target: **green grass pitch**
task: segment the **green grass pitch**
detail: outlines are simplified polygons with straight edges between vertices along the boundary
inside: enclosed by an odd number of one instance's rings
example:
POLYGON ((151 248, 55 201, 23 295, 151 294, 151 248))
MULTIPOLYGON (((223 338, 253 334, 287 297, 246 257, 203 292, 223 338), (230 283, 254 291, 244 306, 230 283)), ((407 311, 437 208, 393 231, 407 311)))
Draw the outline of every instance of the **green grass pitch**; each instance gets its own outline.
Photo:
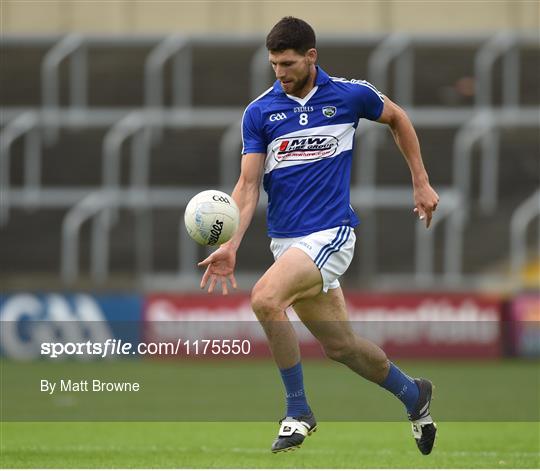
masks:
POLYGON ((308 398, 318 418, 319 430, 307 439, 300 450, 274 455, 268 451, 278 429, 277 421, 283 411, 283 390, 272 361, 236 362, 60 362, 16 363, 2 362, 2 397, 0 403, 3 421, 0 426, 0 467, 5 468, 540 468, 540 422, 539 399, 540 369, 537 361, 398 362, 409 374, 430 377, 437 386, 432 410, 439 427, 436 447, 430 456, 422 456, 417 449, 401 404, 388 393, 348 372, 346 368, 328 361, 304 361, 308 398), (146 394, 69 394, 50 396, 39 392, 39 378, 90 377, 139 380, 145 388, 146 394), (127 411, 131 421, 121 419, 127 411))
POLYGON ((2 423, 2 466, 13 468, 274 468, 538 468, 540 464, 538 423, 440 423, 438 444, 431 455, 423 456, 418 452, 411 436, 408 423, 335 422, 321 423, 318 432, 307 438, 300 450, 274 455, 269 452, 269 445, 277 429, 276 424, 264 422, 194 423, 2 423))

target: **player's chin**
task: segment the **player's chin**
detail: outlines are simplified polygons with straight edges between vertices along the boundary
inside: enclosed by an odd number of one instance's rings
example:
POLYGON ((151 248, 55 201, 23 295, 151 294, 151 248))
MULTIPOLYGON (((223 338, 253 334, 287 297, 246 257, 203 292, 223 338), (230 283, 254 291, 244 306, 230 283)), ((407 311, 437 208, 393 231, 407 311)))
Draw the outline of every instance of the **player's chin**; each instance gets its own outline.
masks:
POLYGON ((294 91, 294 82, 290 81, 291 82, 281 82, 282 89, 287 93, 292 93, 290 92, 294 91))

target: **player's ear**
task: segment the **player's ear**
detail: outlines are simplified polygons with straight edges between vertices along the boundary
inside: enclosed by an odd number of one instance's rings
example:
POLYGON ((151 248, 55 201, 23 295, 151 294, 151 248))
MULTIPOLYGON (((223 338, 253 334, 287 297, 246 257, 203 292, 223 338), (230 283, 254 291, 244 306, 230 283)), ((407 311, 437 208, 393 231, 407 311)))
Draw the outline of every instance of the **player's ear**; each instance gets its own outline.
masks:
POLYGON ((306 52, 306 56, 308 60, 309 65, 313 65, 317 62, 317 58, 318 56, 317 51, 315 48, 311 48, 306 52))

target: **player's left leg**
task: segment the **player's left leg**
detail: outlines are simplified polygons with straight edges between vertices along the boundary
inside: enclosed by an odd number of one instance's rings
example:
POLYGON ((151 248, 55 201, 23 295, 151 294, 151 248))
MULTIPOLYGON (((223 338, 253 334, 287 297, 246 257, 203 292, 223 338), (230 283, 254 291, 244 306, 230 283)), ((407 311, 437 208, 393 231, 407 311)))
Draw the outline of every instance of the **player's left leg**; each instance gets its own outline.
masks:
POLYGON ((372 342, 357 335, 353 330, 348 318, 345 301, 341 288, 339 287, 334 289, 329 289, 327 293, 321 292, 314 297, 301 299, 294 303, 293 308, 302 321, 320 342, 327 356, 331 359, 342 363, 366 379, 379 384, 385 380, 389 372, 389 362, 384 351, 372 342))
POLYGON ((301 299, 294 303, 293 307, 302 321, 321 343, 328 357, 344 364, 356 373, 388 390, 404 403, 413 427, 413 435, 421 452, 426 455, 431 452, 435 438, 436 427, 429 413, 432 385, 428 380, 411 378, 405 374, 396 366, 389 361, 382 349, 370 341, 359 336, 354 332, 348 318, 345 302, 341 288, 329 289, 327 293, 322 292, 313 297, 301 299))

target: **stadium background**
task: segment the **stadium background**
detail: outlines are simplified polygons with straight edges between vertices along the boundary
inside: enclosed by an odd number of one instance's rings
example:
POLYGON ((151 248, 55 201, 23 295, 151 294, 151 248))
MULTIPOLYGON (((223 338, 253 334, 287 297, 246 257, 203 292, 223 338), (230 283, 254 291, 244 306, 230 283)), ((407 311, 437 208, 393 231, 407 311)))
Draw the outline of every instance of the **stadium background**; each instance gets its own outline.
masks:
POLYGON ((325 3, 281 2, 2 1, 0 207, 0 317, 2 321, 2 464, 7 467, 529 467, 539 466, 540 246, 539 126, 540 80, 539 7, 537 2, 339 2, 325 3), (232 189, 239 167, 240 138, 238 123, 245 105, 272 82, 263 36, 281 16, 292 14, 307 19, 319 34, 320 65, 333 75, 367 79, 407 109, 419 134, 426 166, 442 200, 432 229, 425 232, 413 218, 409 174, 387 130, 365 123, 360 126, 352 186, 353 203, 362 218, 355 258, 343 282, 356 328, 379 342, 413 374, 431 375, 438 386, 437 413, 445 434, 429 462, 417 457, 397 403, 335 365, 329 365, 308 335, 303 336, 307 385, 324 427, 297 456, 269 457, 266 450, 282 410, 280 384, 250 313, 247 293, 269 262, 262 205, 239 253, 238 276, 241 294, 225 299, 196 293, 200 275, 194 263, 207 253, 188 239, 180 221, 188 197, 205 188, 232 189), (182 358, 172 362, 153 359, 107 362, 39 361, 39 341, 102 341, 110 335, 134 340, 173 340, 180 329, 183 337, 221 334, 250 336, 258 353, 247 360, 182 358), (39 377, 138 379, 154 386, 137 398, 67 394, 49 398, 38 391, 39 377), (256 400, 237 399, 246 382, 256 400))

